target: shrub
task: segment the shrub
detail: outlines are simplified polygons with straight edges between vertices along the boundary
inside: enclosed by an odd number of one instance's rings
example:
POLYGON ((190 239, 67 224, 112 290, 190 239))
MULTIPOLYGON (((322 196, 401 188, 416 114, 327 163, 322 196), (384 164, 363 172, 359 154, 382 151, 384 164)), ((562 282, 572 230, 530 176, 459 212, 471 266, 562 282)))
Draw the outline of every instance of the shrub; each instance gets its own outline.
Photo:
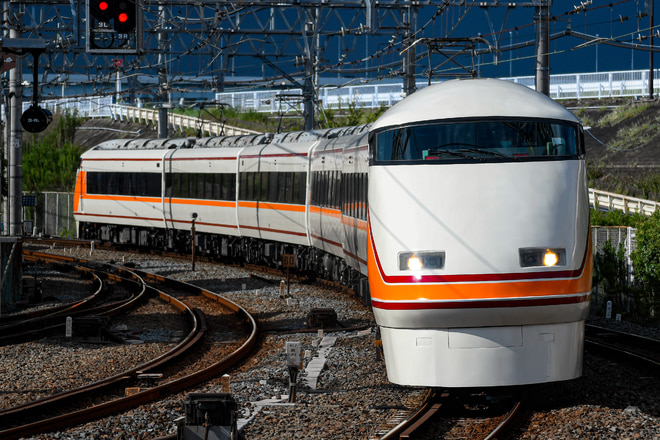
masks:
POLYGON ((646 309, 649 317, 657 317, 660 310, 660 210, 656 210, 646 223, 641 224, 637 231, 637 243, 636 250, 632 253, 632 257, 635 274, 635 282, 642 292, 639 298, 639 307, 646 309))
POLYGON ((591 226, 624 226, 637 228, 648 220, 647 216, 637 213, 626 214, 621 211, 608 211, 606 212, 597 210, 592 208, 591 213, 591 226))
POLYGON ((601 309, 608 301, 612 301, 613 307, 617 312, 621 312, 629 310, 628 298, 627 267, 625 257, 623 244, 615 249, 611 242, 607 241, 602 251, 594 255, 593 285, 595 290, 598 294, 598 302, 601 309))

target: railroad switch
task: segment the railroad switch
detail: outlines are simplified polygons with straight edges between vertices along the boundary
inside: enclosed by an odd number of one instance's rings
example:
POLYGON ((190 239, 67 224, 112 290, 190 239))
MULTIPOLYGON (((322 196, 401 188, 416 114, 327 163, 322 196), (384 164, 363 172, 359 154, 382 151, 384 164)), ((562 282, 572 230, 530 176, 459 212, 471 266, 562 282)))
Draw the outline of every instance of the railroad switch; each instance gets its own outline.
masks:
POLYGON ((185 417, 178 420, 177 433, 177 440, 238 440, 238 431, 236 421, 236 415, 237 405, 235 400, 229 393, 192 393, 187 395, 184 403, 185 411, 185 417))

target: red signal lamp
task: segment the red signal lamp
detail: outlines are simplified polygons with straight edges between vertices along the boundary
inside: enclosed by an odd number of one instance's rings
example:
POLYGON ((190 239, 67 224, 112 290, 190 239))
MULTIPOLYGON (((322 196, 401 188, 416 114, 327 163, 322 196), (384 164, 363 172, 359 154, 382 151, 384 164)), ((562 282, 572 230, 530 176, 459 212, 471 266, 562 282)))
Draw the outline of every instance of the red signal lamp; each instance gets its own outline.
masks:
POLYGON ((103 1, 99 2, 98 6, 101 11, 107 11, 109 7, 109 5, 106 1, 103 1))
POLYGON ((119 22, 124 23, 126 23, 128 20, 128 14, 123 12, 119 14, 117 18, 119 22))

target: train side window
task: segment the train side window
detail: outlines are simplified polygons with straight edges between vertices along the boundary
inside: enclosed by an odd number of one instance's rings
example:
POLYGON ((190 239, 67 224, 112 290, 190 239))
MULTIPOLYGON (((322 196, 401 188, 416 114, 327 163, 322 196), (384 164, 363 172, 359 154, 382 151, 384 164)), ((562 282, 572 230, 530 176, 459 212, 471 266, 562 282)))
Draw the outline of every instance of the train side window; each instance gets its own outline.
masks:
POLYGON ((164 196, 167 197, 172 197, 173 185, 173 177, 171 173, 167 173, 166 175, 165 173, 165 187, 164 196))
POLYGON ((181 173, 180 175, 179 188, 179 197, 184 198, 188 197, 188 174, 186 173, 181 173))
POLYGON ((247 200, 247 183, 248 179, 247 177, 247 173, 240 173, 239 176, 239 199, 242 200, 247 200))
POLYGON ((363 176, 364 181, 363 194, 363 219, 366 220, 368 216, 368 173, 364 173, 363 176))
POLYGON ((275 172, 271 172, 268 176, 268 183, 267 188, 268 194, 267 201, 272 202, 277 202, 278 186, 278 181, 279 173, 275 172))
POLYGON ((144 173, 144 195, 152 197, 160 197, 161 193, 162 184, 161 175, 156 173, 144 173))
POLYGON ((323 171, 322 174, 321 179, 319 183, 317 191, 318 191, 319 205, 324 207, 328 207, 330 203, 330 199, 328 199, 329 193, 327 189, 329 184, 330 177, 331 171, 323 171))
POLYGON ((312 172, 311 177, 311 190, 310 205, 317 205, 316 199, 317 177, 317 172, 312 172))
POLYGON ((340 190, 341 192, 340 209, 345 214, 346 210, 347 187, 348 187, 346 179, 346 174, 341 173, 341 186, 340 190))
POLYGON ((307 201, 307 173, 305 172, 301 172, 299 173, 300 177, 300 189, 299 196, 300 204, 305 204, 307 201))
POLYGON ((216 184, 218 185, 218 199, 223 200, 230 200, 230 194, 233 199, 234 194, 231 194, 231 187, 232 182, 230 182, 231 176, 230 174, 217 174, 216 184))
POLYGON ((256 172, 254 174, 253 172, 254 178, 254 195, 252 200, 256 201, 260 201, 261 199, 261 179, 262 173, 256 172))
POLYGON ((279 177, 278 186, 278 200, 276 200, 280 203, 285 203, 286 201, 287 190, 286 188, 287 184, 286 179, 286 173, 282 173, 279 177))
POLYGON ((352 200, 351 212, 351 216, 355 218, 356 216, 357 218, 357 204, 359 199, 358 196, 358 174, 354 173, 351 174, 352 189, 351 202, 352 200))
POLYGON ((327 171, 322 171, 318 173, 317 195, 318 205, 324 207, 328 204, 326 199, 327 195, 326 189, 327 175, 327 171))
POLYGON ((192 173, 188 173, 188 182, 187 197, 190 198, 196 198, 196 191, 197 187, 196 182, 197 175, 192 173))
POLYGON ((235 173, 230 173, 232 174, 228 174, 229 178, 228 187, 228 191, 227 200, 235 200, 236 198, 236 191, 237 177, 235 173))
POLYGON ((292 203, 293 201, 293 197, 294 193, 293 188, 293 174, 295 173, 289 172, 285 173, 284 174, 286 179, 285 192, 285 199, 286 203, 292 203))
POLYGON ((344 204, 345 204, 345 213, 347 216, 351 216, 352 202, 352 174, 346 172, 345 176, 346 188, 346 196, 344 204))
POLYGON ((364 219, 364 201, 365 203, 364 194, 364 173, 360 173, 359 175, 358 173, 359 188, 358 207, 358 218, 360 219, 364 219))
POLYGON ((344 198, 345 187, 346 183, 344 179, 343 180, 343 175, 342 171, 336 170, 333 173, 333 177, 336 182, 336 186, 338 190, 334 195, 333 193, 333 198, 332 203, 334 208, 341 210, 342 206, 342 201, 344 198))
POLYGON ((260 175, 261 178, 260 183, 260 200, 263 201, 268 201, 269 191, 268 192, 269 178, 269 172, 261 172, 260 175))
POLYGON ((207 174, 198 174, 197 177, 197 182, 196 197, 199 199, 203 199, 207 198, 205 191, 206 187, 206 182, 207 174))
POLYGON ((332 204, 332 199, 335 189, 334 180, 332 175, 333 171, 329 171, 327 172, 326 173, 326 190, 325 205, 329 208, 332 204))
POLYGON ((250 172, 246 173, 245 174, 246 179, 245 192, 245 200, 253 200, 254 191, 253 187, 254 181, 254 173, 250 172))
POLYGON ((170 196, 173 197, 179 197, 180 195, 180 174, 176 173, 170 173, 168 175, 171 180, 171 189, 170 196))
POLYGON ((305 204, 305 173, 297 172, 292 174, 294 179, 293 184, 293 196, 294 198, 293 203, 300 204, 305 204))
POLYGON ((86 192, 89 194, 98 194, 99 188, 100 188, 99 181, 101 177, 101 173, 93 172, 88 172, 86 182, 86 192))
POLYGON ((215 173, 208 176, 212 179, 209 183, 210 187, 209 190, 210 198, 213 200, 220 200, 222 196, 221 193, 221 189, 222 175, 215 173))
POLYGON ((118 190, 117 194, 126 195, 131 195, 132 193, 130 186, 130 182, 131 176, 124 173, 117 173, 118 190))

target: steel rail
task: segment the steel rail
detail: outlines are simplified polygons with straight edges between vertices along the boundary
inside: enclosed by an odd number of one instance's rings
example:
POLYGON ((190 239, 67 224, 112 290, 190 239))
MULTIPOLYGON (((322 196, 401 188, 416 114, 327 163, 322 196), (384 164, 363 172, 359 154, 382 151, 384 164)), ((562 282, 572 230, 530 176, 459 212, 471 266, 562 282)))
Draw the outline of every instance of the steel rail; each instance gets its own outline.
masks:
POLYGON ((23 322, 44 319, 62 314, 77 307, 99 296, 103 287, 102 279, 96 274, 92 273, 95 282, 98 283, 98 287, 88 296, 82 299, 63 304, 58 305, 44 309, 34 311, 27 313, 20 313, 8 315, 3 315, 0 319, 0 334, 5 334, 6 331, 17 325, 16 322, 23 322))
MULTIPOLYGON (((196 384, 214 377, 244 359, 256 344, 258 328, 255 320, 245 309, 233 302, 219 295, 191 285, 145 272, 122 268, 139 276, 143 275, 152 279, 183 286, 191 291, 197 291, 205 296, 212 298, 235 313, 250 324, 251 328, 250 334, 237 350, 221 359, 211 366, 165 384, 141 391, 135 394, 117 399, 88 408, 48 419, 0 431, 0 438, 7 439, 15 439, 63 428, 70 425, 84 423, 147 403, 177 392, 182 391, 196 384)), ((188 307, 185 303, 159 290, 158 294, 161 299, 188 307)), ((154 366, 161 365, 170 360, 164 355, 152 361, 154 366)), ((134 374, 139 374, 147 371, 144 364, 130 371, 134 374)), ((196 316, 203 316, 199 312, 195 311, 196 316)), ((201 337, 195 337, 195 342, 201 337)), ((116 375, 122 378, 126 375, 116 375)))
POLYGON ((427 412, 432 409, 435 403, 436 393, 433 389, 430 388, 424 400, 418 409, 411 413, 409 417, 404 420, 387 433, 378 440, 395 440, 400 438, 399 436, 407 430, 412 425, 423 417, 424 417, 427 412))
POLYGON ((660 375, 660 340, 654 339, 639 335, 628 333, 593 325, 585 325, 585 344, 610 355, 615 355, 626 359, 635 362, 637 366, 646 367, 656 375, 660 375), (617 338, 619 343, 607 342, 608 336, 617 338), (600 337, 592 335, 593 331, 600 333, 600 337))
MULTIPOLYGON (((18 416, 25 418, 25 414, 37 415, 46 413, 56 406, 65 405, 74 400, 78 400, 87 397, 111 387, 117 387, 126 382, 132 380, 139 375, 155 369, 180 357, 200 341, 206 330, 205 318, 201 312, 193 309, 183 302, 163 292, 148 286, 143 282, 146 291, 152 290, 161 299, 185 313, 191 327, 191 330, 185 338, 171 350, 143 364, 105 379, 71 390, 60 393, 22 405, 0 411, 0 426, 10 423, 18 416)), ((71 420, 68 415, 64 415, 32 423, 0 432, 0 438, 17 438, 34 433, 43 432, 49 428, 56 429, 65 425, 71 420)), ((85 412, 81 410, 77 413, 85 412)))
POLYGON ((92 294, 83 299, 54 309, 20 321, 15 319, 11 322, 0 327, 0 344, 14 343, 44 334, 52 335, 64 327, 67 317, 73 317, 99 315, 110 316, 120 313, 136 305, 143 300, 147 293, 143 283, 134 273, 129 274, 133 281, 107 272, 108 269, 118 271, 110 265, 104 265, 105 271, 105 278, 120 282, 135 282, 139 287, 139 293, 134 293, 128 298, 92 307, 92 302, 99 299, 102 295, 104 286, 99 275, 99 270, 94 271, 84 265, 86 261, 70 257, 28 251, 24 251, 24 259, 28 261, 50 263, 55 262, 71 265, 78 264, 73 268, 79 271, 91 273, 98 280, 99 286, 92 294))
MULTIPOLYGON (((409 440, 417 437, 423 428, 430 423, 433 417, 440 412, 444 404, 452 413, 456 408, 456 397, 449 392, 442 392, 441 394, 431 389, 418 409, 413 412, 410 416, 386 434, 378 439, 381 440, 409 440)), ((507 413, 504 418, 485 438, 485 440, 494 440, 501 437, 506 430, 521 416, 523 406, 523 399, 516 399, 511 408, 507 413)))
POLYGON ((498 424, 484 440, 494 440, 501 437, 506 430, 510 428, 513 423, 518 419, 522 412, 523 404, 523 400, 517 400, 514 404, 511 410, 507 414, 503 420, 498 424))

